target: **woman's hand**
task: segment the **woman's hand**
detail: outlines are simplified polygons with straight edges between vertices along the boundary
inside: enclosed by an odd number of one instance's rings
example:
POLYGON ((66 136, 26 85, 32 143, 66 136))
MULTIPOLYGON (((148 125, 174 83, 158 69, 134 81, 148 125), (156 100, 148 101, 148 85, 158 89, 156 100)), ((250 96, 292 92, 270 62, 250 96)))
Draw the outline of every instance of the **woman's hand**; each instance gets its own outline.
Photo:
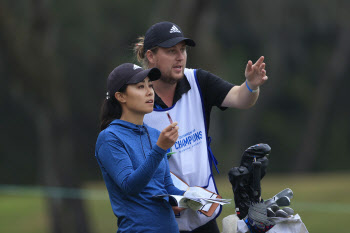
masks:
POLYGON ((179 214, 180 212, 186 209, 187 208, 181 208, 176 206, 172 206, 173 211, 175 215, 179 214))
POLYGON ((166 150, 173 146, 178 138, 178 131, 179 127, 177 126, 177 122, 175 122, 171 124, 164 129, 163 130, 160 135, 156 144, 161 148, 165 150, 166 150))

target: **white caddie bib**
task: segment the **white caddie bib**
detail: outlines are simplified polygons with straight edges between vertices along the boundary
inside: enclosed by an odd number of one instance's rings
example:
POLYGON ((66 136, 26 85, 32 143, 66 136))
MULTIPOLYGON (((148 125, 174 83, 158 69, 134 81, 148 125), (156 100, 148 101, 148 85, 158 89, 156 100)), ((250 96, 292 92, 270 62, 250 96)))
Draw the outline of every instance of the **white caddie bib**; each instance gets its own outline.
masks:
MULTIPOLYGON (((166 109, 156 109, 151 113, 145 115, 144 119, 144 123, 161 131, 170 124, 166 111, 168 111, 173 121, 177 121, 179 128, 179 138, 171 149, 171 152, 174 152, 169 159, 170 171, 185 182, 190 186, 198 186, 203 187, 218 194, 211 170, 208 148, 209 148, 207 137, 202 100, 199 87, 196 80, 195 74, 196 70, 186 68, 184 73, 192 88, 179 99, 174 106, 166 109)), ((189 209, 183 210, 176 218, 180 231, 190 231, 199 227, 218 216, 221 211, 221 206, 219 206, 210 218, 201 213, 189 209)))

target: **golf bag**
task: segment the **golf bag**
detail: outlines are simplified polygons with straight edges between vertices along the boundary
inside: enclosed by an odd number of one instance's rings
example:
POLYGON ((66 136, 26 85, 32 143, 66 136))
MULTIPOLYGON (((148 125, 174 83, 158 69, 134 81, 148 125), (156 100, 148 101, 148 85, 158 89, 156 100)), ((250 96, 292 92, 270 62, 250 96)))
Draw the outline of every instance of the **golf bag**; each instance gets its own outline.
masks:
POLYGON ((238 167, 234 167, 230 170, 228 174, 234 195, 234 199, 235 203, 236 213, 239 219, 243 219, 247 216, 249 207, 251 203, 255 203, 260 202, 261 191, 260 184, 260 180, 265 176, 268 163, 268 156, 271 150, 270 146, 266 144, 257 144, 246 149, 242 156, 240 166, 238 167))
POLYGON ((268 157, 271 150, 270 146, 266 144, 257 144, 246 149, 242 156, 240 166, 238 167, 233 167, 228 174, 234 195, 235 206, 236 210, 236 218, 232 215, 227 217, 224 222, 226 227, 232 223, 238 222, 238 224, 232 224, 233 228, 228 227, 229 230, 236 230, 240 232, 246 228, 252 233, 275 232, 286 232, 290 233, 299 232, 307 233, 308 231, 298 215, 294 215, 294 210, 288 206, 290 205, 290 201, 293 197, 293 192, 291 189, 287 188, 278 193, 271 198, 264 201, 261 197, 261 190, 260 181, 266 174, 267 167, 269 162, 268 157), (239 222, 244 222, 243 227, 239 222), (285 207, 281 209, 280 207, 285 207))

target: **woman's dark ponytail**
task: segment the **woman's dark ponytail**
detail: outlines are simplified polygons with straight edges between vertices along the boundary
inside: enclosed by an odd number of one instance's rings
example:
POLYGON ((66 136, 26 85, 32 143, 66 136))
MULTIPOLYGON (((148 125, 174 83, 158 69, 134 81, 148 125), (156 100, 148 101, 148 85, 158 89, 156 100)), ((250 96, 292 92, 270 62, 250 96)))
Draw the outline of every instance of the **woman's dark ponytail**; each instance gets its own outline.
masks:
MULTIPOLYGON (((100 129, 101 131, 108 127, 109 124, 115 119, 120 119, 120 118, 122 114, 122 108, 119 102, 115 97, 114 95, 110 95, 108 99, 106 98, 103 102, 101 109, 100 120, 100 129)), ((124 85, 124 86, 120 88, 119 92, 125 92, 126 90, 127 85, 124 85)))

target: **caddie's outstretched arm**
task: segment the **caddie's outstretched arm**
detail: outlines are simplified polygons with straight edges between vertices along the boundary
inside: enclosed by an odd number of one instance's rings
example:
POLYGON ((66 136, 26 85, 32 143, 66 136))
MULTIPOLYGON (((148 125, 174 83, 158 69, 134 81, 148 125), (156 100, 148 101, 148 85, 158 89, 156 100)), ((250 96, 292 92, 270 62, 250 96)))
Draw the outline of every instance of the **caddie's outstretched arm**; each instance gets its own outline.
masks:
POLYGON ((266 64, 264 62, 264 56, 261 56, 254 65, 251 60, 248 61, 245 72, 246 81, 239 86, 234 86, 229 92, 222 103, 222 107, 232 107, 237 108, 244 109, 252 107, 255 103, 259 95, 259 87, 268 79, 265 68, 266 64))

